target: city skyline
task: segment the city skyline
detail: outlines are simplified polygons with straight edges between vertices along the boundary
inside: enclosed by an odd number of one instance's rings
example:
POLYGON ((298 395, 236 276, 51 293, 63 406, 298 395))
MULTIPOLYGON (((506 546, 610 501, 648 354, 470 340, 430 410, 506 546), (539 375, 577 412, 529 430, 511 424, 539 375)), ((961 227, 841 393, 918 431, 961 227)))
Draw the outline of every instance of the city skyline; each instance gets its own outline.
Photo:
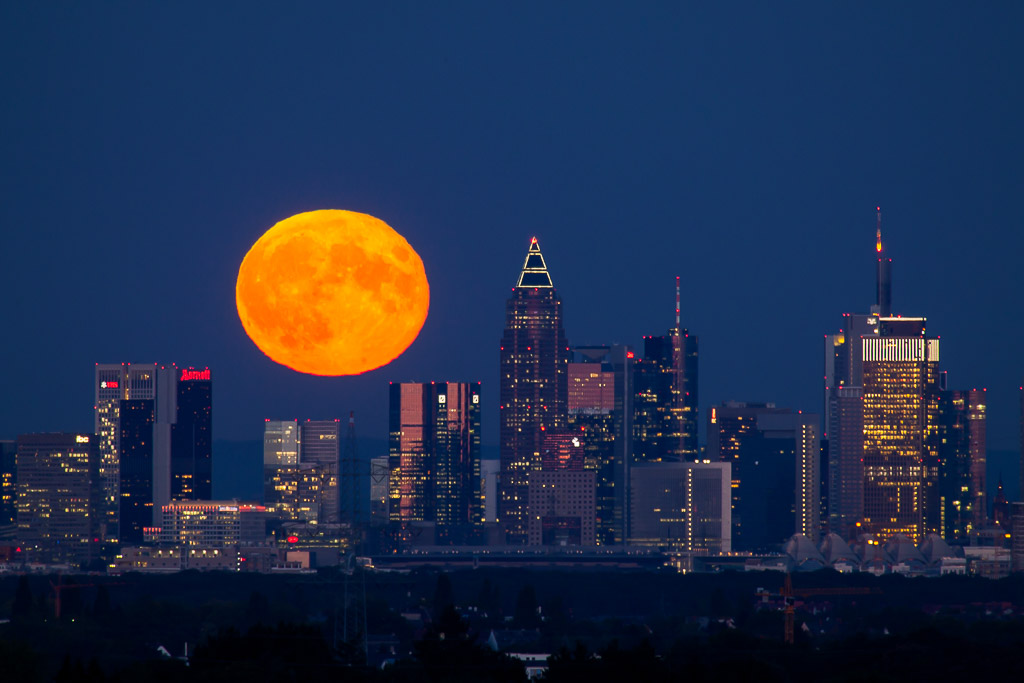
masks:
POLYGON ((1017 265, 1024 216, 1016 198, 1024 139, 1015 122, 1022 103, 1014 66, 1024 59, 1010 28, 1020 23, 1021 8, 933 9, 925 23, 911 8, 887 8, 884 18, 868 8, 752 9, 737 19, 718 9, 656 7, 624 17, 600 5, 583 17, 564 8, 545 9, 544 22, 512 10, 477 8, 444 20, 423 10, 329 11, 313 32, 360 25, 343 48, 326 39, 295 41, 308 16, 252 13, 253 34, 225 31, 227 12, 214 9, 203 27, 153 7, 128 10, 126 21, 160 22, 161 30, 117 33, 104 10, 69 14, 46 8, 4 8, 4 56, 26 67, 26 79, 12 79, 5 167, 12 179, 0 212, 11 260, 1 276, 10 318, 24 331, 4 337, 4 396, 0 405, 0 438, 27 432, 91 430, 92 364, 157 358, 218 369, 214 440, 259 440, 264 418, 343 415, 356 408, 362 437, 386 440, 387 381, 482 381, 484 448, 494 455, 498 441, 496 363, 502 323, 500 310, 528 238, 538 236, 564 301, 569 345, 629 344, 671 327, 674 277, 682 276, 681 324, 701 334, 701 415, 724 400, 759 401, 821 413, 819 345, 840 311, 863 311, 872 300, 874 209, 882 206, 887 251, 893 259, 893 311, 921 313, 941 340, 952 387, 987 389, 989 449, 1018 450, 1021 318, 1011 313, 1024 282, 1017 265), (246 248, 273 223, 298 211, 332 207, 367 211, 399 229, 422 255, 432 286, 431 310, 420 338, 394 364, 362 376, 336 379, 303 377, 269 364, 247 340, 232 307, 232 283, 246 248), (201 54, 222 55, 199 70, 178 63, 171 36, 186 36, 201 54), (284 106, 305 91, 292 85, 295 72, 325 97, 313 107, 284 106), (281 34, 281 63, 267 58, 262 37, 281 34), (407 96, 420 106, 421 116, 407 120, 407 96), (528 54, 507 50, 521 41, 538 46, 528 54))

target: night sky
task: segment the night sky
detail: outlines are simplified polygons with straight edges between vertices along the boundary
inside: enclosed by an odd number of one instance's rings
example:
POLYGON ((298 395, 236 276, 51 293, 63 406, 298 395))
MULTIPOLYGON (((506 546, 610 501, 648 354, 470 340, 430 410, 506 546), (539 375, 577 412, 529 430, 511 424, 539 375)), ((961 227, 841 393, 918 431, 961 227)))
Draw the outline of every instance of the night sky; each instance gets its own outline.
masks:
POLYGON ((700 410, 726 399, 769 402, 821 412, 824 334, 837 330, 842 312, 866 312, 874 298, 875 206, 883 209, 883 237, 893 263, 895 312, 929 317, 929 332, 939 334, 951 388, 988 388, 990 450, 1018 448, 1018 387, 1024 374, 1021 253, 1024 249, 1024 3, 664 3, 629 9, 621 3, 301 3, 7 3, 0 8, 0 227, 0 288, 3 314, 0 439, 31 431, 92 430, 93 363, 131 361, 212 367, 215 439, 260 440, 264 418, 341 418, 354 408, 361 436, 386 440, 388 381, 481 380, 485 395, 485 445, 497 444, 498 351, 506 302, 533 235, 537 236, 563 304, 570 344, 627 343, 640 348, 642 334, 664 334, 673 321, 675 275, 683 280, 682 323, 700 337, 700 410), (431 286, 431 312, 417 342, 394 363, 360 377, 303 376, 270 361, 245 337, 233 303, 237 268, 250 245, 270 226, 293 213, 338 207, 377 215, 405 236, 422 257, 431 286))

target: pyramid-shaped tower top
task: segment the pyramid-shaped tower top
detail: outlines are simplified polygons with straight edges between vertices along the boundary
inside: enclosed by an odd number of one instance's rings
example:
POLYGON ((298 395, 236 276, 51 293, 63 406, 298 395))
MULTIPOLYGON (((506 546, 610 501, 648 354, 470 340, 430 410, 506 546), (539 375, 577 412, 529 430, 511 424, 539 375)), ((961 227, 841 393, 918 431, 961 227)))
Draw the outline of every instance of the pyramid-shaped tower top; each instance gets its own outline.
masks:
POLYGON ((552 288, 553 285, 549 274, 536 237, 533 237, 516 287, 552 288))

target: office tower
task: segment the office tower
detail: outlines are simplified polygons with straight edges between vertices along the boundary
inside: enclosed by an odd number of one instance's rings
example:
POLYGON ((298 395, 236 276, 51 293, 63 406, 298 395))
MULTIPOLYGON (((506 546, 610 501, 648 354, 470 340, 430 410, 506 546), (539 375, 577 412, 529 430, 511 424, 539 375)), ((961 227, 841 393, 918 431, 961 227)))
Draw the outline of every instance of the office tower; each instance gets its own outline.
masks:
POLYGON ((97 512, 102 499, 102 486, 99 475, 100 455, 95 435, 75 433, 21 434, 17 440, 17 535, 29 557, 44 561, 67 561, 80 562, 92 559, 97 541, 97 512))
POLYGON ((1010 523, 1011 545, 1011 571, 1016 572, 1020 572, 1024 571, 1024 502, 1015 502, 1010 504, 1010 523))
POLYGON ((267 505, 278 518, 287 521, 298 521, 316 524, 322 519, 324 473, 320 465, 300 463, 296 465, 284 466, 269 470, 269 479, 265 489, 274 502, 267 505))
POLYGON ((241 503, 237 500, 227 501, 191 500, 171 502, 161 509, 162 525, 148 530, 150 538, 158 543, 182 546, 220 547, 231 545, 252 545, 265 543, 266 537, 267 508, 253 503, 241 503))
POLYGON ((370 465, 370 520, 374 525, 386 524, 388 520, 389 484, 390 471, 389 454, 371 458, 370 465))
POLYGON ((863 369, 864 498, 864 530, 885 539, 902 533, 918 544, 927 533, 942 531, 938 491, 938 452, 934 445, 938 427, 939 365, 939 340, 926 337, 924 318, 881 318, 881 337, 862 339, 863 369))
POLYGON ((152 364, 97 364, 95 379, 95 425, 100 454, 100 474, 105 513, 101 530, 105 539, 133 543, 142 542, 142 527, 154 526, 154 511, 174 499, 210 498, 212 491, 212 387, 209 369, 182 368, 152 364))
POLYGON ((855 538, 863 517, 864 494, 863 431, 863 388, 859 386, 840 386, 832 389, 830 399, 831 427, 828 450, 830 461, 828 465, 829 474, 828 485, 830 506, 829 529, 845 539, 855 538))
POLYGON ((942 536, 947 540, 967 540, 971 533, 985 527, 987 504, 985 496, 986 403, 984 390, 956 391, 941 391, 938 440, 939 468, 939 487, 942 536))
POLYGON ((339 476, 340 472, 340 420, 307 420, 301 424, 300 445, 300 463, 316 465, 320 468, 323 479, 321 490, 321 511, 320 522, 334 524, 339 522, 340 506, 339 476))
POLYGON ((863 515, 863 434, 862 410, 863 392, 863 339, 877 337, 881 332, 881 318, 892 316, 891 259, 885 254, 881 236, 881 214, 879 206, 876 227, 876 300, 867 314, 843 314, 839 332, 825 337, 824 439, 828 442, 828 469, 830 474, 828 495, 830 506, 828 528, 846 538, 852 538, 858 531, 863 515))
POLYGON ((481 459, 481 497, 483 501, 483 514, 482 521, 488 523, 496 522, 498 506, 498 482, 500 475, 500 460, 494 459, 481 459))
POLYGON ((992 526, 1004 529, 1009 528, 1010 518, 1010 506, 1005 494, 1002 476, 1000 475, 997 486, 997 490, 996 494, 993 498, 992 513, 992 526))
POLYGON ((127 399, 119 401, 116 440, 117 444, 119 483, 119 532, 117 537, 124 544, 142 543, 145 527, 155 526, 154 512, 155 446, 156 402, 154 398, 141 399, 127 399))
POLYGON ((636 465, 631 471, 631 545, 654 547, 700 554, 718 554, 732 552, 731 464, 727 462, 680 462, 636 465))
POLYGON ((154 364, 97 364, 94 381, 94 427, 99 447, 104 514, 100 521, 100 535, 109 541, 126 538, 119 530, 119 524, 127 524, 129 540, 141 541, 141 528, 153 524, 152 487, 154 458, 158 453, 161 462, 169 459, 169 445, 164 438, 155 444, 154 427, 156 420, 157 377, 168 373, 154 364), (131 413, 126 424, 122 425, 121 416, 126 401, 131 401, 126 407, 131 413), (133 460, 122 467, 125 450, 129 451, 133 460), (127 431, 131 440, 122 444, 122 433, 127 431), (147 422, 141 415, 145 413, 151 414, 147 422))
POLYGON ((390 389, 389 434, 389 519, 396 523, 434 522, 441 541, 461 543, 469 539, 473 530, 483 520, 483 502, 480 495, 480 416, 480 383, 391 383, 390 389))
POLYGON ((680 325, 679 277, 676 277, 676 309, 675 326, 664 336, 645 336, 643 357, 636 359, 634 367, 634 434, 633 458, 635 462, 676 462, 695 459, 698 454, 698 338, 680 325))
POLYGON ((12 538, 16 533, 17 510, 16 506, 17 494, 16 442, 11 440, 0 440, 0 538, 12 538))
POLYGON ((528 478, 531 471, 539 469, 540 441, 545 430, 563 428, 566 418, 567 371, 569 351, 562 324, 562 306, 549 274, 537 240, 533 238, 516 285, 506 304, 506 324, 500 348, 500 418, 499 431, 501 470, 499 520, 505 526, 508 542, 521 544, 527 541, 528 478))
POLYGON ((209 500, 212 496, 212 382, 209 368, 201 369, 185 368, 179 370, 176 383, 176 417, 171 426, 170 498, 175 501, 190 500, 209 500))
POLYGON ((596 471, 586 469, 586 454, 581 439, 574 430, 545 430, 540 447, 541 468, 530 471, 528 478, 527 531, 528 545, 581 546, 596 546, 596 471))
POLYGON ((264 502, 268 505, 273 505, 277 502, 273 480, 276 471, 284 467, 293 468, 299 465, 300 431, 298 420, 274 420, 266 419, 264 431, 263 460, 264 482, 264 502))
POLYGON ((632 371, 633 353, 627 346, 610 346, 582 346, 573 348, 573 360, 568 366, 567 422, 569 430, 581 442, 584 453, 584 469, 594 471, 596 482, 596 538, 599 546, 626 542, 628 515, 628 469, 631 456, 633 405, 632 371))
POLYGON ((801 533, 816 543, 819 532, 818 458, 820 454, 819 416, 776 407, 772 404, 727 402, 712 408, 709 416, 707 457, 712 462, 727 462, 731 464, 733 547, 740 550, 762 550, 777 547, 794 533, 801 533))

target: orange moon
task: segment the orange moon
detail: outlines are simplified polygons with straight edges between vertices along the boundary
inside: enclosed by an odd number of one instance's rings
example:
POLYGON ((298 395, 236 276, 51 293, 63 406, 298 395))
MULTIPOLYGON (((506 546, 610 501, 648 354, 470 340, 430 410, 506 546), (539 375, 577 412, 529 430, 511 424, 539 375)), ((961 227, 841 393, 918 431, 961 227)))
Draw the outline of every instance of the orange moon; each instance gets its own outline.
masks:
POLYGON ((328 376, 359 374, 388 364, 406 350, 416 338, 425 321, 429 306, 429 288, 422 260, 405 239, 383 221, 368 215, 344 210, 321 210, 297 214, 274 225, 249 249, 240 266, 236 286, 237 313, 247 334, 261 351, 276 362, 303 373, 328 376))

